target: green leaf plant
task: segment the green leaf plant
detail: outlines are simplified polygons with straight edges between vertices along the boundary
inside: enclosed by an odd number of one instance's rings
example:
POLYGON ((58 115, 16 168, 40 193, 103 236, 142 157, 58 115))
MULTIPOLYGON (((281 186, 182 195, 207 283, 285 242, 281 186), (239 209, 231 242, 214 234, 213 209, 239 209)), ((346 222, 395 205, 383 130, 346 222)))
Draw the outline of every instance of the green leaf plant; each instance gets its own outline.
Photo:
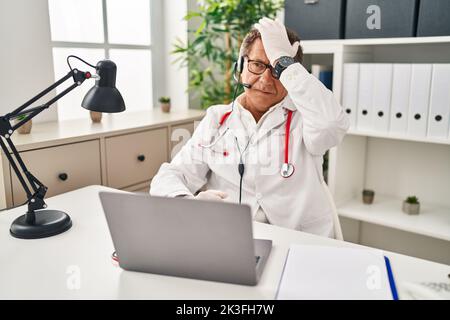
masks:
POLYGON ((415 196, 408 196, 405 201, 407 201, 405 202, 411 204, 415 204, 419 203, 419 201, 417 197, 415 196))

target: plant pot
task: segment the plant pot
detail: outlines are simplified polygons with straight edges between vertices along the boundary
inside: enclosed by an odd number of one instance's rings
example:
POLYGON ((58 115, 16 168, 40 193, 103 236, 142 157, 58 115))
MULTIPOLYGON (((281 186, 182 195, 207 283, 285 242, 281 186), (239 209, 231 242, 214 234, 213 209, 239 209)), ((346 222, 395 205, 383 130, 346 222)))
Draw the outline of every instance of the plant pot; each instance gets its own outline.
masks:
MULTIPOLYGON (((17 129, 17 132, 20 134, 29 134, 31 132, 32 126, 32 120, 30 119, 29 121, 25 122, 22 126, 17 129)), ((17 123, 21 121, 22 120, 15 120, 15 123, 17 123)))
POLYGON ((97 123, 101 122, 102 116, 102 112, 90 111, 90 115, 92 122, 97 123))
POLYGON ((374 194, 376 193, 372 190, 370 190, 364 189, 362 193, 363 203, 366 204, 372 204, 374 199, 374 194))
POLYGON ((170 103, 161 103, 161 108, 162 112, 167 113, 171 112, 170 111, 170 107, 171 109, 170 103))
POLYGON ((403 200, 402 211, 410 215, 418 215, 420 211, 420 203, 409 203, 403 200))

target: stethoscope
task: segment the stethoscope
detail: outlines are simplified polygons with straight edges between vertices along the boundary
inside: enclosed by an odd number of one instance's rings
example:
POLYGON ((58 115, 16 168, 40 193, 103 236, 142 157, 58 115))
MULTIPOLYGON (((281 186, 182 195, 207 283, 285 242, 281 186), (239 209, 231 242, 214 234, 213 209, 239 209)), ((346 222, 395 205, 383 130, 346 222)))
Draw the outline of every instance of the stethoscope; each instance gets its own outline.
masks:
MULTIPOLYGON (((285 129, 285 140, 284 157, 284 161, 281 167, 280 174, 283 178, 289 178, 294 173, 295 169, 294 165, 289 162, 289 149, 290 129, 292 118, 293 110, 288 110, 285 129)), ((200 147, 205 148, 211 148, 219 142, 231 128, 228 127, 220 133, 210 144, 199 144, 200 147)), ((233 107, 232 110, 225 113, 220 119, 219 124, 217 129, 219 133, 219 131, 233 111, 233 107)), ((242 154, 239 145, 236 138, 237 145, 241 156, 241 164, 242 162, 242 154)), ((222 155, 226 156, 229 154, 225 150, 222 155)), ((244 153, 247 148, 249 144, 249 142, 246 146, 243 151, 244 153)), ((251 139, 251 136, 248 140, 248 143, 251 139)))

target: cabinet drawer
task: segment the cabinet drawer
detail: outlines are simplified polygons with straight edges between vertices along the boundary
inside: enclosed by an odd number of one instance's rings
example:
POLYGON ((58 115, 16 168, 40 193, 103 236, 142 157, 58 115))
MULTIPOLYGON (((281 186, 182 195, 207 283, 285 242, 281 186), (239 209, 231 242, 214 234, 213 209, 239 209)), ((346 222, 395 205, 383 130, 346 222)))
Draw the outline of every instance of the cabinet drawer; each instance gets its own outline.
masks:
POLYGON ((171 131, 170 141, 171 153, 171 160, 175 156, 192 136, 192 135, 194 131, 194 122, 188 122, 181 124, 172 126, 171 131))
POLYGON ((168 132, 167 128, 163 128, 142 132, 107 138, 106 141, 106 157, 107 165, 108 185, 115 188, 123 188, 140 182, 149 181, 157 172, 161 164, 167 161, 168 147, 168 132))
MULTIPOLYGON (((78 143, 35 150, 21 152, 20 154, 29 170, 35 177, 48 187, 46 197, 55 195, 66 192, 89 185, 97 184, 101 184, 100 149, 99 140, 78 143)), ((26 194, 21 185, 12 168, 10 168, 12 179, 12 193, 14 205, 23 203, 26 199, 26 194)))

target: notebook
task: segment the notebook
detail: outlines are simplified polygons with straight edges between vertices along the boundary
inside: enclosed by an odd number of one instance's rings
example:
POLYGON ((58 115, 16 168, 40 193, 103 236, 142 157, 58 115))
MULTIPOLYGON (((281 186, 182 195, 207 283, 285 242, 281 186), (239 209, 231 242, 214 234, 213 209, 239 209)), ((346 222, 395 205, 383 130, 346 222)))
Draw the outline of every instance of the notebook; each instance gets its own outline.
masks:
POLYGON ((394 279, 389 260, 381 250, 360 248, 346 248, 304 245, 291 245, 286 260, 276 297, 280 300, 304 300, 308 299, 331 300, 367 300, 371 299, 380 300, 387 300, 398 299, 394 279))

